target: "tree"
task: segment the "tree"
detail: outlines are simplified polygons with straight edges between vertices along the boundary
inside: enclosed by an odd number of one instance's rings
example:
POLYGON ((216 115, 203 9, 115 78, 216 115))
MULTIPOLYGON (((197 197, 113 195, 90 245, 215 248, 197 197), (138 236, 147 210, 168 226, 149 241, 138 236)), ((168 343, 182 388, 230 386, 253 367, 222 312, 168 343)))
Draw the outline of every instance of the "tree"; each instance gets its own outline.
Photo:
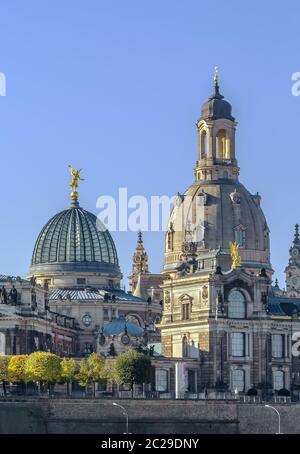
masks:
POLYGON ((105 365, 105 359, 101 356, 93 352, 87 359, 80 362, 80 368, 77 377, 80 385, 86 387, 86 391, 89 384, 93 384, 93 393, 95 397, 96 383, 105 383, 107 378, 107 373, 105 365))
POLYGON ((149 357, 137 352, 132 350, 128 350, 128 351, 119 356, 116 360, 113 369, 113 375, 116 383, 121 384, 128 384, 130 385, 132 397, 133 397, 133 390, 134 384, 142 384, 150 382, 151 378, 151 369, 152 371, 151 361, 149 357))
POLYGON ((28 355, 13 355, 12 357, 11 355, 8 365, 8 377, 10 382, 17 383, 21 383, 22 385, 22 389, 24 392, 24 385, 27 380, 26 377, 26 373, 25 371, 28 355))
POLYGON ((69 359, 65 358, 61 361, 61 377, 63 381, 67 383, 68 395, 70 395, 72 390, 72 384, 74 380, 76 373, 78 370, 78 365, 74 359, 72 358, 69 359))
POLYGON ((95 397, 96 383, 105 383, 107 378, 107 373, 105 365, 105 359, 101 356, 93 352, 87 359, 80 362, 80 369, 78 375, 78 380, 81 385, 86 387, 86 390, 89 384, 93 384, 93 393, 95 397))
POLYGON ((77 379, 80 385, 85 387, 85 392, 87 392, 87 388, 89 383, 89 377, 87 361, 85 360, 81 360, 79 366, 79 371, 77 374, 77 379))
POLYGON ((6 390, 6 384, 8 380, 8 366, 10 358, 10 356, 9 356, 4 355, 0 356, 0 381, 2 381, 3 390, 5 397, 7 393, 6 390))
POLYGON ((61 377, 61 359, 53 353, 37 351, 29 355, 29 356, 26 362, 25 371, 28 381, 36 382, 40 385, 47 384, 50 391, 50 384, 55 384, 61 377))

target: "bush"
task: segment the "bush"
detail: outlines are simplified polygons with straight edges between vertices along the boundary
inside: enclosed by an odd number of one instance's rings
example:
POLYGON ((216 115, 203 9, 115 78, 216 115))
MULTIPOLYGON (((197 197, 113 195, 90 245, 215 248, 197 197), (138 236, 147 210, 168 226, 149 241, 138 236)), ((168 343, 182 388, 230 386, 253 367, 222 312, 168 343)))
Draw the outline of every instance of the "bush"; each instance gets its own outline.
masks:
POLYGON ((227 391, 229 387, 227 383, 223 382, 222 380, 218 380, 216 383, 215 387, 217 391, 222 392, 223 392, 227 391))
POLYGON ((256 388, 254 387, 250 388, 247 392, 247 395, 250 396, 257 396, 258 392, 256 388))
POLYGON ((290 396, 290 391, 288 389, 284 388, 280 389, 278 392, 278 396, 286 396, 286 397, 290 396))

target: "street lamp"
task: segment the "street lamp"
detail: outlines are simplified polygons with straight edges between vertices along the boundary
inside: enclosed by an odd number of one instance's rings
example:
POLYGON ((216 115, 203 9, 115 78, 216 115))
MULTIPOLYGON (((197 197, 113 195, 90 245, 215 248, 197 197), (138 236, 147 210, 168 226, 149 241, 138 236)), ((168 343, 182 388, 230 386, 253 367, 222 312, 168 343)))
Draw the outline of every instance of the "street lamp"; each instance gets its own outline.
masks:
POLYGON ((276 412, 276 413, 278 417, 278 432, 275 433, 277 434, 284 434, 281 431, 281 419, 279 411, 274 407, 267 404, 264 406, 267 408, 269 408, 276 412))
POLYGON ((124 407, 119 404, 118 404, 115 402, 113 402, 113 406, 119 407, 123 412, 123 415, 126 416, 126 430, 125 434, 129 434, 129 416, 127 411, 124 407))

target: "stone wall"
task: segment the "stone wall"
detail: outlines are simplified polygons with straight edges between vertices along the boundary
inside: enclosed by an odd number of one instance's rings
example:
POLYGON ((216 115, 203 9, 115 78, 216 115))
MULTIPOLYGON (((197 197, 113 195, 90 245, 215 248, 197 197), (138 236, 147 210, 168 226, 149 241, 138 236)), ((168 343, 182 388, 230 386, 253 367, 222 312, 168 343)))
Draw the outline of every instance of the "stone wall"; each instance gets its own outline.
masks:
MULTIPOLYGON (((200 434, 259 433, 271 434, 277 432, 277 416, 272 410, 258 404, 241 404, 233 401, 219 402, 159 400, 148 401, 140 400, 122 400, 117 401, 129 411, 129 430, 134 434, 187 434, 196 433, 200 434)), ((61 433, 116 434, 125 432, 125 419, 120 408, 113 406, 110 399, 28 399, 20 401, 0 401, 0 433, 61 433)), ((276 404, 276 408, 280 411, 282 419, 282 432, 287 433, 300 433, 300 405, 276 404)))

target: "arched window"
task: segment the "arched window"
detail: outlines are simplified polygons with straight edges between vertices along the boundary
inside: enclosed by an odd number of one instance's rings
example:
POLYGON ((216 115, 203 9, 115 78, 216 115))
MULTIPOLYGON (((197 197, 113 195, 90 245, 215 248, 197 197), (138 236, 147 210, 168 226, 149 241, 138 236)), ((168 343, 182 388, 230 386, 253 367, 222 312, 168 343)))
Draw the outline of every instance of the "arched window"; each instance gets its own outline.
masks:
POLYGON ((206 131, 202 131, 201 136, 201 159, 205 158, 207 154, 207 135, 206 131))
POLYGON ((238 290, 234 290, 230 292, 228 299, 228 317, 231 318, 235 318, 242 319, 246 318, 246 304, 244 295, 238 290))
POLYGON ((232 372, 232 391, 236 390, 236 388, 238 392, 244 392, 245 390, 245 371, 242 369, 234 369, 232 372))
POLYGON ((227 135, 226 130, 222 129, 218 131, 216 138, 216 149, 217 159, 229 159, 230 156, 229 143, 227 139, 227 135))
POLYGON ((283 388, 284 388, 284 372, 279 370, 273 372, 273 386, 274 390, 279 390, 283 388))
POLYGON ((189 355, 189 350, 188 341, 186 336, 184 336, 182 340, 182 356, 183 358, 187 358, 189 355))

